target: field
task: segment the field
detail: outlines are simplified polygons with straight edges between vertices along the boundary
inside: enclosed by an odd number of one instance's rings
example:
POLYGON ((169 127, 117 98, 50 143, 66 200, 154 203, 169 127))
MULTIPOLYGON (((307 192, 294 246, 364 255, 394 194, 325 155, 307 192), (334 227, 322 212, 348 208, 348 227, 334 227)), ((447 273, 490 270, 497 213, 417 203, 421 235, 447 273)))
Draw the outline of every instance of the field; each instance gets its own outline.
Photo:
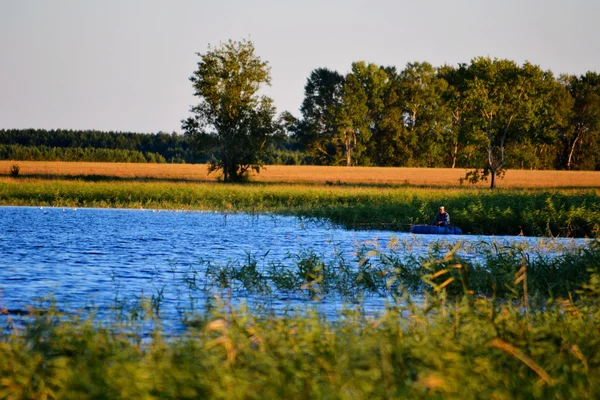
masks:
MULTIPOLYGON (((259 174, 252 175, 251 180, 256 182, 271 183, 340 184, 355 185, 394 185, 440 187, 458 187, 467 170, 462 169, 355 167, 289 166, 266 166, 259 174)), ((20 175, 43 178, 67 178, 91 176, 131 179, 181 180, 186 181, 214 181, 219 175, 208 175, 206 164, 164 164, 60 162, 10 161, 0 161, 0 175, 8 175, 11 166, 17 163, 20 167, 20 175)), ((507 188, 600 188, 600 171, 552 171, 508 170, 504 179, 498 180, 498 186, 507 188)), ((475 187, 486 187, 490 185, 486 182, 480 182, 475 187)), ((465 182, 464 187, 474 186, 465 182)))

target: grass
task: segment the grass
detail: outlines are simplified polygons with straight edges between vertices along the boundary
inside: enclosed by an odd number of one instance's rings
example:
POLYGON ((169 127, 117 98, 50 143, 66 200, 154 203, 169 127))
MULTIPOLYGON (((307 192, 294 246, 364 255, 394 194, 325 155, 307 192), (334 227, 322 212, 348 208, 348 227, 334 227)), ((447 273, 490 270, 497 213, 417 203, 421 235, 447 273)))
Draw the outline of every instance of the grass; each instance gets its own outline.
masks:
POLYGON ((493 242, 482 242, 466 245, 460 242, 453 245, 442 242, 434 242, 423 255, 417 255, 410 242, 393 238, 385 248, 380 248, 377 242, 362 245, 352 257, 337 251, 330 261, 312 251, 305 250, 266 265, 255 255, 248 255, 246 262, 226 263, 203 262, 182 275, 182 280, 173 282, 174 286, 188 289, 187 297, 195 299, 194 309, 201 305, 195 303, 210 296, 242 298, 255 301, 263 308, 279 298, 316 299, 335 298, 345 302, 360 303, 365 297, 399 298, 403 296, 439 292, 443 288, 449 297, 459 297, 467 293, 474 296, 506 300, 525 296, 539 304, 551 298, 574 296, 577 289, 590 279, 591 271, 600 270, 600 241, 591 241, 588 246, 569 249, 563 253, 542 245, 533 248, 523 244, 503 245, 493 242), (526 275, 529 286, 517 285, 514 281, 523 281, 526 275), (193 277, 202 277, 202 285, 197 284, 193 277))
MULTIPOLYGON (((511 261, 517 253, 501 252, 490 258, 506 266, 505 295, 496 297, 483 296, 462 273, 449 281, 449 270, 458 271, 454 251, 444 252, 423 264, 424 301, 414 302, 406 292, 377 316, 368 317, 357 307, 347 307, 334 319, 324 319, 311 308, 279 315, 237 307, 217 299, 209 311, 194 316, 195 323, 176 335, 162 330, 150 303, 141 302, 130 314, 115 317, 110 323, 90 315, 64 314, 51 307, 36 310, 22 321, 6 318, 7 328, 0 335, 0 398, 257 398, 357 398, 507 398, 598 398, 600 394, 600 315, 600 282, 597 242, 588 249, 592 257, 582 254, 573 255, 582 265, 591 261, 587 275, 562 297, 553 296, 538 305, 530 302, 527 291, 544 278, 535 277, 533 264, 525 265, 525 272, 511 261), (156 327, 149 332, 138 328, 150 322, 156 327)), ((298 259, 298 276, 306 282, 319 279, 319 260, 309 256, 298 259)), ((257 273, 249 263, 240 269, 239 282, 251 284, 257 273)))
MULTIPOLYGON (((304 166, 278 166, 267 166, 250 178, 254 181, 266 183, 294 183, 344 185, 390 185, 440 187, 458 187, 467 170, 463 169, 421 168, 346 167, 304 166)), ((197 181, 214 181, 217 176, 208 174, 207 166, 195 164, 150 164, 71 162, 52 162, 18 161, 22 176, 42 178, 94 177, 108 179, 128 179, 197 181)), ((600 171, 554 171, 508 170, 504 179, 498 182, 499 187, 512 188, 600 188, 600 171)), ((0 171, 8 172, 14 161, 0 161, 0 171)), ((489 183, 481 182, 475 187, 488 187, 489 183)), ((464 183, 469 187, 474 185, 464 183)))
POLYGON ((73 207, 107 207, 212 210, 231 212, 272 212, 314 218, 324 218, 351 228, 377 228, 407 230, 410 224, 430 223, 440 205, 444 204, 451 216, 452 223, 462 228, 464 233, 552 236, 596 237, 600 226, 600 200, 598 191, 590 189, 586 190, 500 189, 493 192, 485 189, 464 189, 342 186, 288 184, 269 184, 225 185, 214 183, 114 181, 106 182, 67 181, 61 180, 54 181, 4 178, 0 182, 0 205, 15 205, 73 207))

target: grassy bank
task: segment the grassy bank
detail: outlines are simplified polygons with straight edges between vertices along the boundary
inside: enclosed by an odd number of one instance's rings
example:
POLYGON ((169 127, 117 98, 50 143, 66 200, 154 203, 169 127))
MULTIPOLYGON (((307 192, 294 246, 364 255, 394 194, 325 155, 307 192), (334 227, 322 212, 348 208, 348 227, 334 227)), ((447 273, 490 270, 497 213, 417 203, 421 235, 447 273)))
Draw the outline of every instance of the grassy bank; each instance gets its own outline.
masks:
POLYGON ((274 212, 307 217, 326 218, 336 223, 355 228, 379 228, 407 230, 409 224, 430 223, 436 213, 438 206, 443 204, 452 216, 452 222, 468 233, 479 234, 513 235, 522 233, 526 235, 596 236, 600 226, 600 197, 597 189, 582 190, 499 189, 493 192, 485 189, 465 189, 339 186, 319 185, 281 185, 269 184, 225 185, 210 183, 112 181, 108 182, 54 181, 19 179, 2 179, 0 183, 0 204, 40 206, 149 208, 260 212, 274 212))

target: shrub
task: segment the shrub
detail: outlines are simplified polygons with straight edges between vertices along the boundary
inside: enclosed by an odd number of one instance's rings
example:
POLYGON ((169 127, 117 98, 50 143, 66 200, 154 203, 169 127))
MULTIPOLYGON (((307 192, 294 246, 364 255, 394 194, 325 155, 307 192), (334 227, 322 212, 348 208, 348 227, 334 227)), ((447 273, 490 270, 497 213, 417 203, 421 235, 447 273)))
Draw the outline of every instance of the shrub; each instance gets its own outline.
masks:
POLYGON ((20 171, 20 166, 17 164, 13 164, 10 169, 10 174, 12 177, 16 177, 19 175, 20 171))

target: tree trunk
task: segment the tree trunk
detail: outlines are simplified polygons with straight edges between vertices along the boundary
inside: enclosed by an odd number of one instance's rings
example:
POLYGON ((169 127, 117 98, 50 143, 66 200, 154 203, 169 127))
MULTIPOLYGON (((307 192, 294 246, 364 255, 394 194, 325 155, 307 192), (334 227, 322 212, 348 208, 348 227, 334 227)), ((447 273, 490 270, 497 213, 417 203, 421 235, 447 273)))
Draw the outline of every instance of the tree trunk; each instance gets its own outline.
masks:
POLYGON ((224 155, 223 172, 223 180, 225 183, 228 182, 229 178, 229 160, 227 156, 228 155, 224 155))
POLYGON ((455 142, 452 156, 452 164, 451 168, 455 168, 457 156, 458 148, 458 142, 455 142))
POLYGON ((347 133, 346 135, 346 147, 347 165, 348 167, 351 166, 351 144, 350 137, 347 133))
POLYGON ((578 134, 570 147, 567 159, 567 170, 571 170, 572 159, 576 145, 577 141, 578 141, 580 137, 578 134))
POLYGON ((492 168, 490 169, 491 173, 491 182, 490 189, 495 189, 496 185, 496 173, 495 169, 492 168))
POLYGON ((493 152, 493 146, 489 145, 487 151, 488 149, 488 167, 491 174, 491 180, 490 189, 494 189, 496 186, 496 178, 497 172, 501 170, 503 166, 504 162, 504 149, 503 145, 499 146, 499 156, 500 160, 495 160, 493 152))

